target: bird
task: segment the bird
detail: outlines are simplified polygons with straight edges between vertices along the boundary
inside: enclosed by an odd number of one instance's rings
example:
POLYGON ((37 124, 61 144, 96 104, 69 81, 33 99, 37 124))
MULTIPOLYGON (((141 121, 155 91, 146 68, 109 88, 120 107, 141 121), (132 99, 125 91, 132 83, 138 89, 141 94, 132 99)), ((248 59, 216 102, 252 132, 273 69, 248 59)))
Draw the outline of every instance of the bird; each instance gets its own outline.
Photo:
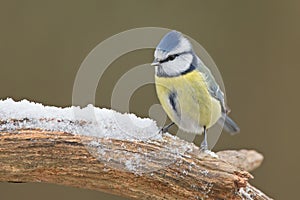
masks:
POLYGON ((204 138, 200 146, 200 150, 208 150, 207 131, 212 126, 217 123, 224 124, 224 130, 232 134, 241 131, 235 122, 227 116, 230 111, 229 107, 225 104, 224 95, 210 70, 196 54, 193 49, 192 45, 188 39, 180 32, 173 30, 164 35, 154 51, 154 60, 151 65, 155 67, 155 87, 158 98, 164 110, 172 122, 160 130, 165 133, 171 126, 175 124, 181 129, 187 132, 191 132, 197 134, 204 134, 204 138))

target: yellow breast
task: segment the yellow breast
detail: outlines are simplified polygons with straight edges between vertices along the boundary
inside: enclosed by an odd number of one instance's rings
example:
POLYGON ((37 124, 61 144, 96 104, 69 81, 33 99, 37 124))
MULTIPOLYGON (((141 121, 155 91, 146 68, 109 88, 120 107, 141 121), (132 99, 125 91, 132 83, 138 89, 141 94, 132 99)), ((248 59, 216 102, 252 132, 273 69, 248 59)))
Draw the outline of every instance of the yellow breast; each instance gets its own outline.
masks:
POLYGON ((180 128, 186 131, 193 132, 200 132, 202 131, 201 127, 205 126, 208 128, 212 126, 219 119, 221 115, 221 106, 219 102, 212 97, 209 93, 207 86, 201 73, 196 70, 188 73, 177 77, 155 77, 156 87, 157 94, 161 104, 167 114, 171 120, 177 124, 180 128))

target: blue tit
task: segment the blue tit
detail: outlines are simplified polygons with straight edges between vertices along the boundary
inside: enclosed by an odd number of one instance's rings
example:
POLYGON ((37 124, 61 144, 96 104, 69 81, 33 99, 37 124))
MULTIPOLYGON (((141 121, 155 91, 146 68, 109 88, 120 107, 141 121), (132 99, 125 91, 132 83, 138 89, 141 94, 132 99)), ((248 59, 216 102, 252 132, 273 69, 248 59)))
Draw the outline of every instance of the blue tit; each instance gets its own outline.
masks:
POLYGON ((171 31, 164 36, 156 48, 154 55, 155 59, 151 66, 155 66, 155 85, 157 94, 160 102, 163 108, 172 122, 171 124, 162 129, 166 131, 169 127, 175 123, 179 128, 187 132, 192 132, 198 134, 204 133, 204 139, 200 146, 203 151, 208 149, 206 130, 218 122, 224 124, 224 129, 230 133, 235 133, 239 132, 239 129, 235 122, 227 116, 229 109, 226 105, 224 99, 224 95, 212 74, 209 70, 195 53, 189 40, 179 32, 175 31, 171 31))

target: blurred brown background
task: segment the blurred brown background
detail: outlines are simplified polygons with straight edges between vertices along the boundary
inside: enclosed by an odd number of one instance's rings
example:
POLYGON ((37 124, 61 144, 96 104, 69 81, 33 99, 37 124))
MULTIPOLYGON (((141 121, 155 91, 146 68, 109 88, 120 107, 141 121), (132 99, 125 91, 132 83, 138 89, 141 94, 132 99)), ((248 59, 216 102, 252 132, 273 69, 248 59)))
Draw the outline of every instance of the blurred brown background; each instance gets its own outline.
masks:
MULTIPOLYGON (((213 150, 246 148, 258 150, 264 154, 265 160, 262 166, 253 173, 255 177, 251 182, 275 199, 297 199, 297 192, 299 176, 299 152, 298 148, 300 136, 297 125, 299 121, 299 87, 300 1, 263 1, 259 0, 249 1, 230 0, 224 1, 213 0, 209 1, 118 1, 28 1, 0 0, 0 99, 11 97, 18 101, 24 98, 50 105, 67 106, 71 104, 73 82, 77 71, 84 58, 98 43, 115 34, 131 28, 150 26, 164 27, 178 30, 192 37, 205 47, 213 58, 222 74, 226 88, 228 103, 232 110, 232 116, 240 126, 241 133, 233 137, 223 134, 213 150)), ((123 199, 98 192, 45 184, 14 184, 0 183, 1 199, 58 199, 79 199, 123 199)), ((134 51, 123 56, 114 62, 101 80, 102 86, 97 92, 97 106, 109 107, 111 90, 120 76, 134 66, 152 61, 153 50, 134 51)), ((141 116, 147 116, 149 105, 158 102, 153 85, 138 89, 132 98, 131 111, 141 116), (141 99, 146 96, 146 101, 141 99)))

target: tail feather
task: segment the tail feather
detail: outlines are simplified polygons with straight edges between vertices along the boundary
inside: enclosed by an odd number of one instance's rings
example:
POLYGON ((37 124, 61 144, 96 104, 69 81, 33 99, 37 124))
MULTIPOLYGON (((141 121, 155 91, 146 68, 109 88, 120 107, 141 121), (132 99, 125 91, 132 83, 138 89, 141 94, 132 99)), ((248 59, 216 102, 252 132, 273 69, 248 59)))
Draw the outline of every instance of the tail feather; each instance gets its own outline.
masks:
POLYGON ((223 125, 224 123, 224 130, 229 133, 233 135, 241 131, 240 130, 240 129, 234 121, 229 117, 224 114, 219 120, 218 123, 223 125))

